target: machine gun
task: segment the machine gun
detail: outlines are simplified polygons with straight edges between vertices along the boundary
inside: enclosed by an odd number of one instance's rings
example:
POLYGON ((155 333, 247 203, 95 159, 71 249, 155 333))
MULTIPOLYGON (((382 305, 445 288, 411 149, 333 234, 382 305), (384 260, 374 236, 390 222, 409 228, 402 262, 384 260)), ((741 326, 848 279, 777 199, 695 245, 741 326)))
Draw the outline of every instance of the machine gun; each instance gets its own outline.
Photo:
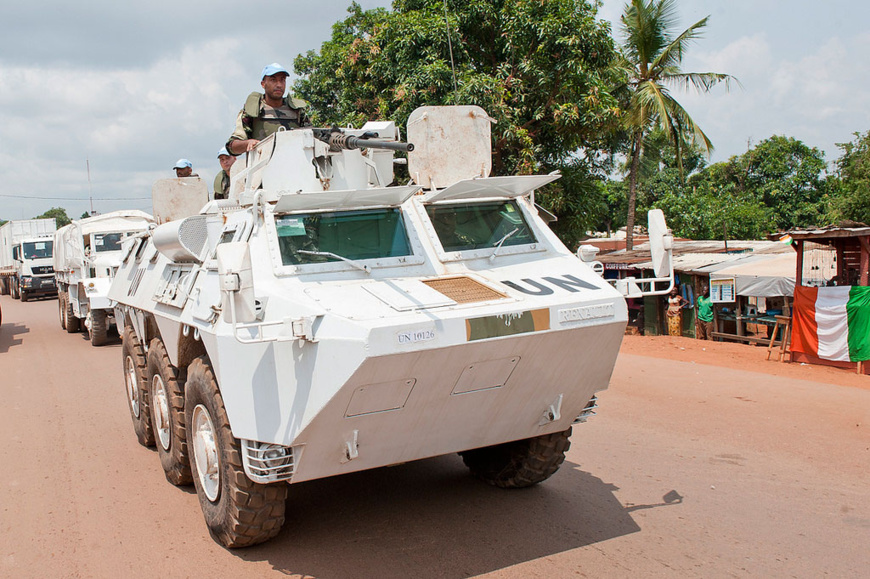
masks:
POLYGON ((335 152, 343 150, 366 149, 377 149, 409 152, 414 150, 414 145, 411 143, 405 143, 393 141, 377 140, 377 133, 369 131, 360 136, 354 136, 345 134, 341 129, 334 127, 329 129, 321 128, 315 128, 311 129, 314 133, 315 138, 329 145, 331 150, 335 152))

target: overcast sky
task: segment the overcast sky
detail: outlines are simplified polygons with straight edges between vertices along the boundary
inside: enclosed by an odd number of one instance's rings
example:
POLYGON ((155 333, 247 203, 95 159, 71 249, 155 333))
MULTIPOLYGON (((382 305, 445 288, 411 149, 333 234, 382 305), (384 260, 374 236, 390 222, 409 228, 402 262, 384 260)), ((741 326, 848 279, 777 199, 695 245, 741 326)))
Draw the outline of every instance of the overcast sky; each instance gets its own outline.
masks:
MULTIPOLYGON (((218 169, 216 154, 231 132, 236 115, 248 93, 259 88, 259 72, 266 63, 278 61, 290 69, 295 55, 318 47, 330 36, 332 23, 345 17, 349 0, 296 1, 262 0, 249 5, 219 0, 134 3, 101 0, 82 3, 54 0, 5 2, 0 20, 0 181, 0 219, 30 218, 54 206, 63 206, 74 219, 88 209, 88 181, 85 162, 89 159, 95 210, 102 212, 128 208, 150 210, 150 187, 156 179, 174 176, 170 169, 179 157, 189 158, 210 186, 218 169)), ((726 72, 738 77, 744 88, 715 89, 712 95, 681 94, 680 99, 717 146, 712 161, 721 161, 772 135, 782 133, 824 150, 829 163, 839 155, 835 143, 851 140, 852 132, 870 130, 870 34, 864 30, 870 15, 870 4, 864 2, 789 0, 683 0, 680 25, 685 27, 711 14, 706 36, 692 47, 684 63, 684 70, 726 72)), ((621 39, 618 22, 624 0, 604 0, 601 16, 614 22, 615 38, 621 39)), ((364 8, 390 4, 384 0, 358 0, 364 8)))

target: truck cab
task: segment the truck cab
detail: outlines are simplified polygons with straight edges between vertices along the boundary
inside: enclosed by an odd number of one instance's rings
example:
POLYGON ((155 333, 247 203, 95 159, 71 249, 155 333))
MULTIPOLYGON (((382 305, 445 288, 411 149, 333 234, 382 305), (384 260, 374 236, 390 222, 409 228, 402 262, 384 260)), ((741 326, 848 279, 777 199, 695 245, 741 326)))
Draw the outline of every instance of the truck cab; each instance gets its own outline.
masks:
POLYGON ((32 297, 52 295, 56 295, 57 291, 54 274, 53 261, 53 241, 49 236, 23 239, 13 247, 13 258, 17 265, 17 274, 13 283, 13 297, 17 296, 25 302, 32 297))

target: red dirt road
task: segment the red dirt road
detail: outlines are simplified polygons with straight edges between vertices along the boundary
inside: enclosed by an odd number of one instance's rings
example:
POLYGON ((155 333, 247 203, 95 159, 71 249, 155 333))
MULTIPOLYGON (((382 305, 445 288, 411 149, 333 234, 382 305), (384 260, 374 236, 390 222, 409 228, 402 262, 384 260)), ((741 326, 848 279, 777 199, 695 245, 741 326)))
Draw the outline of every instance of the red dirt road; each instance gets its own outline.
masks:
POLYGON ((80 334, 68 335, 58 326, 55 300, 22 304, 2 295, 3 323, 0 332, 0 465, 0 577, 315 577, 319 578, 460 577, 866 577, 870 572, 870 387, 870 379, 840 370, 764 362, 764 348, 666 338, 627 337, 609 390, 601 393, 599 416, 576 428, 566 463, 552 479, 532 489, 506 492, 471 480, 459 457, 452 456, 291 486, 285 528, 274 541, 250 549, 227 551, 209 538, 192 487, 177 489, 165 481, 156 453, 137 445, 123 392, 119 341, 94 349, 80 334))

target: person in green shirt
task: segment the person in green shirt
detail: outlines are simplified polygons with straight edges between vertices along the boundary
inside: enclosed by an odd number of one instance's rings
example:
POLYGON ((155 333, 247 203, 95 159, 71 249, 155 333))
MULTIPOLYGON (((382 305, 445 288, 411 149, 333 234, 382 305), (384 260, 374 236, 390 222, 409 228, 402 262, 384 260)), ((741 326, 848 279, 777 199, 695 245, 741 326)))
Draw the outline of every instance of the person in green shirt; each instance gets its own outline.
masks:
POLYGON ((713 324, 713 308, 709 293, 709 288, 705 286, 702 289, 702 294, 697 299, 697 330, 696 335, 698 339, 712 340, 713 324))

